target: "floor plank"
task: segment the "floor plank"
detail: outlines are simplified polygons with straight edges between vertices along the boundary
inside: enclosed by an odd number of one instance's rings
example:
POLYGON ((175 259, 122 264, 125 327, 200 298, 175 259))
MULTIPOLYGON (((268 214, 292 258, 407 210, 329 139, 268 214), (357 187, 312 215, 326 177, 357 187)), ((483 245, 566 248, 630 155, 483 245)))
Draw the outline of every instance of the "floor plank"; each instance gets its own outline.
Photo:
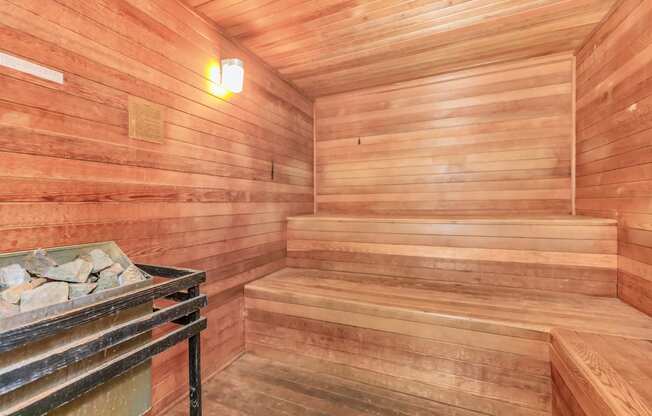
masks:
MULTIPOLYGON (((376 387, 343 379, 297 366, 276 362, 248 353, 203 385, 204 414, 211 415, 240 416, 274 416, 278 415, 289 416, 361 416, 365 415, 386 416, 479 416, 480 413, 458 408, 376 387)), ((167 416, 180 416, 187 415, 187 401, 183 401, 169 412, 167 416)))

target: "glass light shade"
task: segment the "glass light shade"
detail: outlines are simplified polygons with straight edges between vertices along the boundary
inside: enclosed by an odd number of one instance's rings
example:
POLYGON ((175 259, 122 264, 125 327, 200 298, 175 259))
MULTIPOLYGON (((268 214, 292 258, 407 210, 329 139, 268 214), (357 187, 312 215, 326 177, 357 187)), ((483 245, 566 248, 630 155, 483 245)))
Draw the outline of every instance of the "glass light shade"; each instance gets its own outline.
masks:
POLYGON ((236 93, 242 92, 244 80, 244 65, 242 60, 233 58, 235 59, 226 59, 222 60, 222 86, 229 91, 236 93))

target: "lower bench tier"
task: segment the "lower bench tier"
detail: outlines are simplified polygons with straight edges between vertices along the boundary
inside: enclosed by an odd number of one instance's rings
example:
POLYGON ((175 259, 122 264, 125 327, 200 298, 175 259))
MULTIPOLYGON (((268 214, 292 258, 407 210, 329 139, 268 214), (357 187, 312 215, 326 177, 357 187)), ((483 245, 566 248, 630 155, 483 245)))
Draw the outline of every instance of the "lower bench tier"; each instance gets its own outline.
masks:
POLYGON ((550 353, 551 328, 578 329, 625 337, 652 339, 652 319, 616 299, 590 296, 505 288, 497 289, 371 274, 349 273, 315 270, 285 269, 246 286, 246 342, 248 351, 260 356, 343 378, 416 396, 450 406, 442 415, 550 415, 552 404, 550 353))
POLYGON ((648 340, 640 340, 568 330, 554 329, 551 351, 553 387, 553 416, 633 416, 652 415, 652 342, 648 340))

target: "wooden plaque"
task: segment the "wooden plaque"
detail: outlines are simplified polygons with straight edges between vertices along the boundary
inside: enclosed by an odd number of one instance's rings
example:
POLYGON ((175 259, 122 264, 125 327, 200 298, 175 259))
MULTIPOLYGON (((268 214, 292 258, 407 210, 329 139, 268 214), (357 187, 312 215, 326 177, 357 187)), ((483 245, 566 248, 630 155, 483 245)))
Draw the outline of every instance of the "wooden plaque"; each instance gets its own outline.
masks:
POLYGON ((128 103, 129 125, 129 137, 140 140, 156 143, 162 143, 164 139, 164 107, 162 106, 134 96, 129 96, 128 103))

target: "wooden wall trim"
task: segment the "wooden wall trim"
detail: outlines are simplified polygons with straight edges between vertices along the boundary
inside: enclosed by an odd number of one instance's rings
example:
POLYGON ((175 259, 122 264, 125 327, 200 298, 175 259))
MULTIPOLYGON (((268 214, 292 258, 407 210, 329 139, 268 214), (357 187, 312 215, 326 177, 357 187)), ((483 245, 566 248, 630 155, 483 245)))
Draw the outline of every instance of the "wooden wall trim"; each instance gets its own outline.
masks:
POLYGON ((572 117, 570 149, 571 155, 571 165, 570 163, 571 171, 571 214, 576 216, 576 163, 577 165, 576 156, 576 140, 577 120, 576 111, 577 89, 577 64, 576 57, 573 55, 572 62, 572 117))
MULTIPOLYGON (((313 163, 313 214, 316 214, 318 209, 317 200, 318 189, 317 174, 317 168, 316 163, 313 163)), ((313 161, 316 161, 317 157, 317 122, 316 111, 313 106, 313 161)))

